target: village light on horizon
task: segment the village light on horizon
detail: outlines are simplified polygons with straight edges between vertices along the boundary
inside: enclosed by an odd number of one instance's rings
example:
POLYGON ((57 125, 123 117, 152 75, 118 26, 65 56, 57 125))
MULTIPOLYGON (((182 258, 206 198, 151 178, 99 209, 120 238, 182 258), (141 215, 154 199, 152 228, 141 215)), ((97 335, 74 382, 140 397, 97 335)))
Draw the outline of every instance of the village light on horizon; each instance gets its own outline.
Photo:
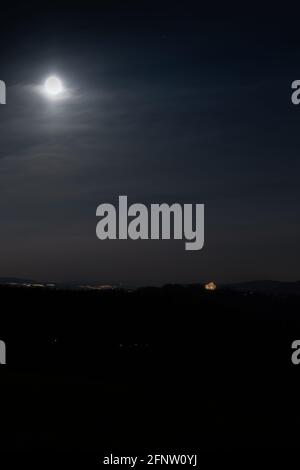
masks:
POLYGON ((217 289, 217 285, 213 282, 208 282, 210 283, 205 284, 205 286, 204 286, 206 290, 213 291, 217 289))

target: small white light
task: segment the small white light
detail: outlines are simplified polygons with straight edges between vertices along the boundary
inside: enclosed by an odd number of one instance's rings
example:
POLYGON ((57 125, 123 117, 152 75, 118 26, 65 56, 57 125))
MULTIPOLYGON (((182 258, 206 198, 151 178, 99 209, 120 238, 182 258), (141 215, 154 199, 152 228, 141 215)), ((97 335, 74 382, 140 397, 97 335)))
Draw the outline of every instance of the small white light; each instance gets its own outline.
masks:
POLYGON ((63 89, 62 83, 60 79, 55 76, 50 76, 46 81, 44 87, 45 87, 45 91, 48 95, 55 96, 61 93, 62 93, 63 89))

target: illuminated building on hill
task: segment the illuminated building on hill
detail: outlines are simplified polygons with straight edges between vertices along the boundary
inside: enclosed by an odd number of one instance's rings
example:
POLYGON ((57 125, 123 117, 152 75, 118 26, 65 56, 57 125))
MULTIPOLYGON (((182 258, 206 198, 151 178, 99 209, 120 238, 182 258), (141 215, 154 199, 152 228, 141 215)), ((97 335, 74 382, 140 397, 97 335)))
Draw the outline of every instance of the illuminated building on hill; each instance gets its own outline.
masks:
POLYGON ((213 282, 208 282, 210 283, 205 284, 205 289, 208 290, 213 291, 217 289, 217 285, 213 282))

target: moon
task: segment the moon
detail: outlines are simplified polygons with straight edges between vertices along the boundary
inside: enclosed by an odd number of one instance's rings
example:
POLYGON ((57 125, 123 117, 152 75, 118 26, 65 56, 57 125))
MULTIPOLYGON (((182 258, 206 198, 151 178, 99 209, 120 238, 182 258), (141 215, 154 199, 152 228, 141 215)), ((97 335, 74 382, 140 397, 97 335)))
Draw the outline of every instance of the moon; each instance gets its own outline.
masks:
POLYGON ((63 91, 63 86, 62 82, 58 77, 54 76, 51 76, 47 78, 45 82, 44 87, 45 92, 48 96, 53 97, 60 95, 63 91))

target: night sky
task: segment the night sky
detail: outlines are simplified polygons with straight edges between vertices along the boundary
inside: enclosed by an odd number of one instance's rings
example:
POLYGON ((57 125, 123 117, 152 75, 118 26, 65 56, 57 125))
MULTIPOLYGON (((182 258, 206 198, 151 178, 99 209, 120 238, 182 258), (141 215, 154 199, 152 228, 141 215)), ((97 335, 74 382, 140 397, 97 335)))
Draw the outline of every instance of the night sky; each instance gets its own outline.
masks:
POLYGON ((300 78, 300 42, 297 12, 260 9, 206 7, 186 2, 98 2, 97 7, 85 2, 80 5, 55 1, 50 4, 11 4, 1 7, 0 78, 7 83, 7 106, 0 106, 0 276, 24 277, 49 281, 93 280, 128 283, 200 282, 213 279, 218 282, 228 282, 261 279, 295 280, 299 278, 300 249, 299 196, 299 144, 300 108, 291 104, 291 82, 300 78), (100 241, 96 238, 96 207, 103 202, 117 203, 118 195, 128 195, 130 203, 205 203, 205 245, 202 251, 186 252, 183 241, 100 241), (52 102, 37 92, 47 77, 53 74, 60 76, 68 91, 68 98, 52 102))

